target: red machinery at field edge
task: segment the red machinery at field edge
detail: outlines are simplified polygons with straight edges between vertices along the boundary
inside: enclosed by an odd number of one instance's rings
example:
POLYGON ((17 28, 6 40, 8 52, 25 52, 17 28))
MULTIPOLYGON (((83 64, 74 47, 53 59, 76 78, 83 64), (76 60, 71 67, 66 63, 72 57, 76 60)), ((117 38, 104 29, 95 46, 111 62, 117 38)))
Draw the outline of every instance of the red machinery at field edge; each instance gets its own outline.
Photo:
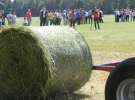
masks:
POLYGON ((107 80, 105 88, 105 100, 135 100, 135 56, 134 58, 130 58, 126 60, 121 62, 117 62, 108 64, 93 66, 93 70, 99 70, 106 71, 110 72, 110 74, 107 80))

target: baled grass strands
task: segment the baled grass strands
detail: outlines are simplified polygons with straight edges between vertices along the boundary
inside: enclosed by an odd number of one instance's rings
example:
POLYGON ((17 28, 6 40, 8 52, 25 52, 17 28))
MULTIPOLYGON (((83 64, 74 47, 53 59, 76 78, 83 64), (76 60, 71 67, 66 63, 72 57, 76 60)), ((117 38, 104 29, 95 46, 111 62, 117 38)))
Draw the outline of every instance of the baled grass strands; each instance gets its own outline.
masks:
POLYGON ((53 95, 59 93, 66 93, 73 92, 82 87, 89 79, 91 73, 92 65, 92 60, 88 45, 87 44, 82 36, 77 32, 69 27, 54 26, 52 27, 29 27, 29 29, 23 28, 13 28, 3 29, 3 30, 0 34, 0 96, 6 96, 11 97, 9 96, 32 97, 46 96, 53 95))
POLYGON ((92 59, 89 48, 83 37, 77 32, 73 29, 68 27, 56 26, 51 26, 49 27, 30 27, 30 28, 44 46, 47 48, 50 55, 49 59, 50 58, 52 65, 50 68, 51 77, 49 79, 46 86, 46 93, 50 95, 52 94, 61 93, 67 93, 72 92, 80 88, 89 80, 91 72, 92 66, 92 59))
POLYGON ((0 34, 0 97, 16 97, 14 98, 21 97, 32 97, 44 96, 45 94, 44 90, 46 83, 48 79, 49 70, 48 69, 49 67, 48 62, 45 56, 45 53, 39 44, 36 38, 32 36, 32 33, 27 30, 18 28, 19 29, 12 28, 8 28, 10 29, 3 29, 3 30, 0 34))

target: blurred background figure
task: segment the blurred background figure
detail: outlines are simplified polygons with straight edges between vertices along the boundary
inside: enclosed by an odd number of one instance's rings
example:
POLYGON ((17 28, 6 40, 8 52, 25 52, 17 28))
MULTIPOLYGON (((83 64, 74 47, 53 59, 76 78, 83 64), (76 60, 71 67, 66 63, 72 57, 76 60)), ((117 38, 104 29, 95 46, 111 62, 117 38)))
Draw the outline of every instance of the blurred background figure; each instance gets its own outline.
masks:
POLYGON ((99 10, 99 19, 100 23, 104 23, 103 19, 104 15, 102 10, 100 8, 99 10))
POLYGON ((69 13, 69 21, 70 27, 76 28, 75 27, 76 20, 75 11, 74 10, 70 10, 69 13))
POLYGON ((100 17, 100 10, 95 7, 93 12, 94 22, 95 30, 99 30, 100 28, 100 24, 99 26, 100 19, 99 21, 100 17))
POLYGON ((12 25, 12 15, 11 10, 7 15, 6 17, 8 22, 8 25, 12 25))
POLYGON ((64 25, 67 25, 68 23, 68 14, 67 10, 64 10, 63 13, 63 19, 64 25))
POLYGON ((30 26, 32 21, 32 14, 31 9, 28 9, 25 15, 26 18, 28 22, 28 26, 30 26))
POLYGON ((53 18, 54 16, 53 11, 49 11, 48 14, 48 21, 49 25, 53 25, 53 18))
POLYGON ((2 27, 3 23, 3 18, 4 18, 2 10, 0 10, 0 29, 2 27))
POLYGON ((40 26, 45 26, 48 24, 47 20, 48 20, 47 16, 48 18, 48 12, 44 6, 40 11, 40 26))
POLYGON ((23 25, 26 26, 28 26, 28 22, 26 17, 24 17, 23 25))
POLYGON ((17 17, 15 12, 13 12, 12 17, 12 24, 15 25, 16 23, 16 19, 17 17))

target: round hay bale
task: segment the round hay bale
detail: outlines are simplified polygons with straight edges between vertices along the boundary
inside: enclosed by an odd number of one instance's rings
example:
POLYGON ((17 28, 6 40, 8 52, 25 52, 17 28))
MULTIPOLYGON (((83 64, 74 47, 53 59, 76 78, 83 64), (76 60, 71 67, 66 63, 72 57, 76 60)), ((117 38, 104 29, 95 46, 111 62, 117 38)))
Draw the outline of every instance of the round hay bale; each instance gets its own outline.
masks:
POLYGON ((72 29, 68 27, 61 27, 57 26, 59 27, 29 27, 30 30, 24 29, 13 28, 5 29, 0 33, 0 48, 1 46, 0 53, 0 95, 13 96, 44 96, 59 93, 65 93, 72 92, 82 87, 89 79, 92 67, 92 60, 90 52, 87 44, 83 38, 79 33, 72 29))
POLYGON ((89 48, 83 37, 77 32, 73 29, 68 27, 63 27, 59 26, 55 27, 49 26, 51 27, 30 27, 30 28, 35 34, 35 35, 41 43, 42 44, 47 48, 50 55, 50 60, 53 66, 49 67, 50 71, 50 75, 51 75, 47 83, 46 88, 46 93, 49 94, 54 94, 64 92, 69 93, 67 92, 72 92, 80 88, 89 80, 92 67, 92 59, 89 48))

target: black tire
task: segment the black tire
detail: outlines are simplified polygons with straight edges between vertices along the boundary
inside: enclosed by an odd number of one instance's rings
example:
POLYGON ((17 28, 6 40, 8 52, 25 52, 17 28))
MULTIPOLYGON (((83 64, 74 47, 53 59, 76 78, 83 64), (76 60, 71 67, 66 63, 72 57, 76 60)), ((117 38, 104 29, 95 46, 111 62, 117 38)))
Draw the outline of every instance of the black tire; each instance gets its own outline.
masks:
MULTIPOLYGON (((117 99, 117 92, 119 91, 117 91, 120 85, 120 83, 121 85, 123 81, 124 83, 124 80, 132 79, 135 80, 135 58, 131 58, 129 59, 128 59, 124 61, 115 68, 110 74, 106 83, 105 92, 105 100, 119 100, 121 99, 117 99)), ((130 99, 124 99, 127 100, 132 100, 130 99)), ((122 98, 121 100, 123 100, 122 98)))

